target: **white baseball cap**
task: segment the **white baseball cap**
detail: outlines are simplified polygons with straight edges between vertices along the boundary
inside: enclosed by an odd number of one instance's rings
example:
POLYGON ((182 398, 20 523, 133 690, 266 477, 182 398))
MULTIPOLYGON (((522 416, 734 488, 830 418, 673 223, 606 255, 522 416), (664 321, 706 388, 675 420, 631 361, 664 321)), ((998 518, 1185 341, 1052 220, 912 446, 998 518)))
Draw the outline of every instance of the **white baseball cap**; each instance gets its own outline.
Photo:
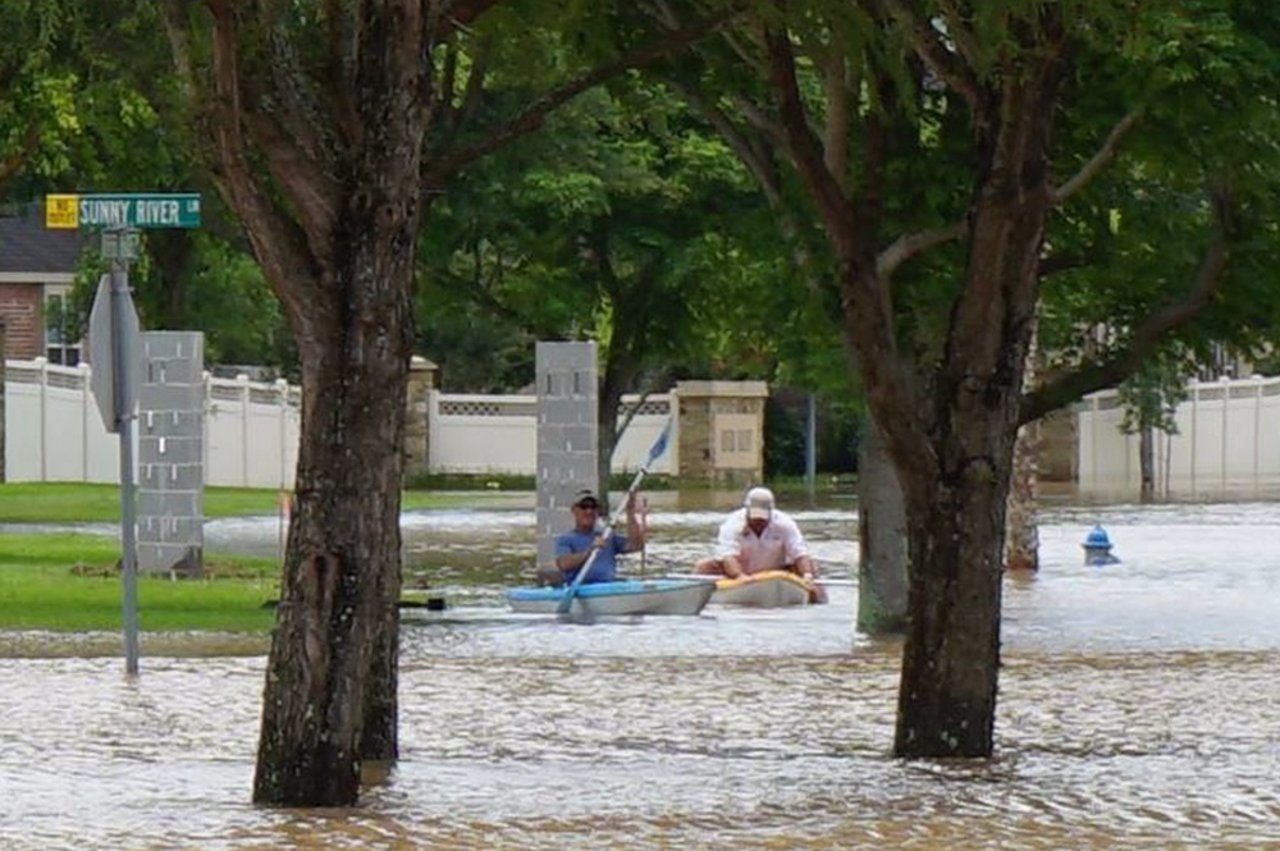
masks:
POLYGON ((770 520, 775 502, 772 491, 764 487, 753 487, 747 493, 744 500, 748 519, 761 519, 770 520))

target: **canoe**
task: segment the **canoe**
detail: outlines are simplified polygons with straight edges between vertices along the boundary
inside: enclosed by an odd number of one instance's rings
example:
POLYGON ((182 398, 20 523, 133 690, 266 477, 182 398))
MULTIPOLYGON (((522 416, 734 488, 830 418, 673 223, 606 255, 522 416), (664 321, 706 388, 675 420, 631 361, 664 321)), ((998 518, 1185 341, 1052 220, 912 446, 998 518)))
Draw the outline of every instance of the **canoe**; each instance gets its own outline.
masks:
MULTIPOLYGON (((603 616, 636 615, 697 615, 707 604, 715 590, 713 583, 699 580, 653 579, 584 584, 580 586, 571 606, 570 615, 603 616)), ((517 613, 542 614, 556 614, 567 588, 539 587, 523 587, 508 590, 507 597, 510 607, 517 613)))
POLYGON ((800 605, 810 603, 811 584, 790 571, 766 571, 736 579, 725 578, 715 581, 715 591, 711 600, 712 604, 771 608, 800 605))

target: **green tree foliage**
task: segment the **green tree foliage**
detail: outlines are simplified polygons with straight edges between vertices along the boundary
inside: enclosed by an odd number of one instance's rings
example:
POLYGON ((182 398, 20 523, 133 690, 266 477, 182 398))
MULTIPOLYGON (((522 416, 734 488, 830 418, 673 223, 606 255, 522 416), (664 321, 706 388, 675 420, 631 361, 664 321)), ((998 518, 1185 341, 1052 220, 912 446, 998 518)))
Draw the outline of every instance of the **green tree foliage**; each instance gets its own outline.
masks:
POLYGON ((69 62, 77 33, 68 27, 68 19, 77 6, 69 0, 7 0, 0 7, 0 31, 5 35, 0 41, 0 198, 5 194, 6 186, 25 176, 58 174, 66 170, 70 150, 83 127, 82 105, 77 98, 78 79, 69 62))
MULTIPOLYGON (((605 464, 615 442, 612 415, 623 393, 665 390, 671 378, 699 365, 722 364, 711 372, 765 378, 777 360, 778 331, 796 311, 784 296, 795 291, 789 267, 778 262, 776 233, 762 217, 753 185, 733 154, 670 93, 634 78, 586 94, 548 119, 543 133, 524 140, 472 170, 436 202, 423 257, 426 286, 419 304, 455 303, 462 312, 500 318, 510 344, 521 346, 522 383, 532 379, 530 356, 532 339, 592 339, 601 350, 601 456, 605 464)), ((454 312, 435 309, 422 318, 431 357, 442 365, 447 387, 455 365, 466 376, 468 346, 453 350, 442 344, 462 342, 445 334, 458 327, 454 312)), ((471 335, 479 342, 504 335, 482 325, 471 335)), ((511 359, 501 357, 494 367, 505 370, 511 359)))
MULTIPOLYGON (((1073 91, 1073 108, 1065 113, 1061 133, 1072 147, 1104 135, 1107 121, 1128 114, 1134 122, 1086 191, 1056 217, 1048 234, 1042 293, 1041 338, 1055 370, 1084 363, 1137 365, 1128 353, 1135 345, 1144 352, 1167 351, 1161 362, 1174 363, 1184 351, 1203 363, 1211 362, 1214 347, 1224 345, 1255 358, 1269 348, 1280 330, 1280 277, 1273 260, 1278 239, 1275 162, 1280 155, 1280 113, 1274 92, 1277 18, 1258 3, 1212 1, 1181 8, 1160 6, 1133 22, 1119 51, 1111 40, 1086 41, 1078 64, 1099 71, 1073 91), (1198 280, 1216 216, 1229 216, 1230 259, 1211 290, 1207 278, 1198 280), (1197 320, 1172 328, 1161 343, 1149 337, 1150 320, 1180 296, 1202 311, 1197 320)), ((1095 385, 1115 384, 1124 378, 1119 369, 1095 385)))

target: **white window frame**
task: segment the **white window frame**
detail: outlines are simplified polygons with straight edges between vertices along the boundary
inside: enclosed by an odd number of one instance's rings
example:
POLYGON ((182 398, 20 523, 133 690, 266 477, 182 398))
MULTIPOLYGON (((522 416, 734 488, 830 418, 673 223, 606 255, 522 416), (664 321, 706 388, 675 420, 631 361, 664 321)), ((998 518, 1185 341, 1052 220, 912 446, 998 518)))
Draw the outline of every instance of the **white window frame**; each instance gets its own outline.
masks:
POLYGON ((65 305, 71 294, 72 283, 45 283, 42 288, 41 299, 42 322, 44 341, 43 352, 49 363, 71 366, 77 365, 83 359, 84 343, 83 338, 73 343, 55 338, 61 336, 49 323, 49 304, 55 300, 61 301, 65 305))

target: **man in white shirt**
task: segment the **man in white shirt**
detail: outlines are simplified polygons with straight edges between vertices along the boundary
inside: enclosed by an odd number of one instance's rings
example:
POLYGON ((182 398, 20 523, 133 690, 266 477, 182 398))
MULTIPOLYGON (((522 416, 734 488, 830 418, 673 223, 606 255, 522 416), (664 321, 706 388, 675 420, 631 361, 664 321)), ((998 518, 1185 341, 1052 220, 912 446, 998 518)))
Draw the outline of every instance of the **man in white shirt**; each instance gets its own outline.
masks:
MULTIPOLYGON (((695 572, 701 574, 720 575, 735 579, 770 570, 787 570, 813 582, 816 575, 801 532, 792 518, 776 508, 773 492, 763 487, 753 487, 747 492, 743 506, 730 514, 720 527, 716 555, 696 562, 695 572)), ((815 591, 811 596, 813 602, 825 602, 825 594, 816 584, 815 591)))

